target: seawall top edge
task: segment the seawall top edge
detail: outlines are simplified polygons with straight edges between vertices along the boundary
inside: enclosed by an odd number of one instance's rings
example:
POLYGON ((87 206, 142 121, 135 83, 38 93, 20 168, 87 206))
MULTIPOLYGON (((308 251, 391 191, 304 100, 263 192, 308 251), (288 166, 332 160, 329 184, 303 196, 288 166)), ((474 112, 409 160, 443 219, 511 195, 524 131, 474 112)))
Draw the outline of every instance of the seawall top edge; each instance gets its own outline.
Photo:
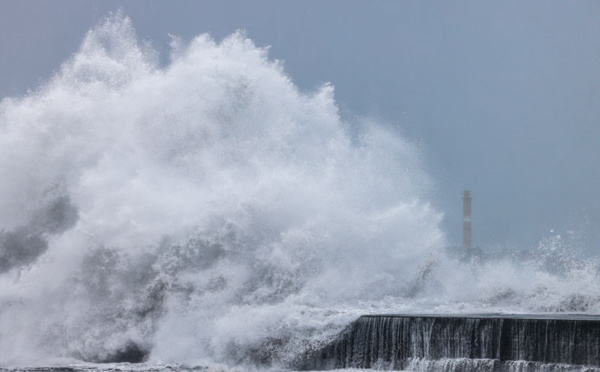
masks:
POLYGON ((596 321, 600 322, 600 314, 565 313, 533 313, 521 314, 499 313, 468 313, 464 314, 448 313, 402 313, 398 314, 366 314, 361 316, 361 318, 392 317, 397 318, 453 318, 476 319, 516 319, 539 320, 569 320, 592 321, 596 321))

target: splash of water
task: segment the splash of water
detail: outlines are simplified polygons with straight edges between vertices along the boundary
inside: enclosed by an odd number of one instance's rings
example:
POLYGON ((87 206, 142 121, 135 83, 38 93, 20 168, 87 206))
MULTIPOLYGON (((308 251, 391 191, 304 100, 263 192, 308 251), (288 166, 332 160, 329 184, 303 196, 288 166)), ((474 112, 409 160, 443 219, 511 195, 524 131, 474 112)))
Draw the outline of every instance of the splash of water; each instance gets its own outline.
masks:
POLYGON ((267 346, 287 346, 297 329, 310 331, 321 324, 310 324, 310 314, 328 306, 400 292, 411 270, 398 269, 418 259, 421 253, 441 244, 442 234, 436 226, 440 216, 418 197, 428 178, 419 168, 418 152, 412 144, 373 125, 353 142, 338 115, 331 86, 327 85, 310 94, 300 92, 285 74, 279 62, 269 60, 265 49, 258 48, 240 32, 218 43, 203 34, 186 46, 175 46, 168 67, 158 67, 154 53, 139 46, 129 19, 118 14, 88 33, 80 49, 47 84, 22 99, 3 99, 0 110, 0 138, 2 254, 0 258, 3 332, 0 342, 1 353, 23 359, 61 356, 101 362, 131 343, 152 351, 151 358, 176 362, 206 359, 239 362, 272 358, 267 346))
MULTIPOLYGON (((478 309, 540 310, 534 302, 546 298, 547 310, 573 293, 561 278, 538 269, 520 270, 512 263, 463 266, 435 250, 446 245, 438 226, 441 215, 424 201, 430 181, 420 165, 418 147, 381 126, 366 123, 360 135, 351 138, 338 114, 330 84, 310 93, 300 92, 288 78, 279 62, 268 60, 267 49, 259 48, 239 32, 218 43, 202 34, 187 45, 174 41, 169 65, 160 67, 154 52, 138 43, 129 18, 117 14, 89 32, 80 48, 46 84, 23 98, 5 98, 0 104, 0 276, 0 353, 3 364, 46 363, 56 357, 100 362, 140 349, 153 362, 175 363, 282 364, 326 340, 362 313, 424 310, 456 311, 478 309)), ((599 276, 586 265, 574 281, 587 284, 599 276)))

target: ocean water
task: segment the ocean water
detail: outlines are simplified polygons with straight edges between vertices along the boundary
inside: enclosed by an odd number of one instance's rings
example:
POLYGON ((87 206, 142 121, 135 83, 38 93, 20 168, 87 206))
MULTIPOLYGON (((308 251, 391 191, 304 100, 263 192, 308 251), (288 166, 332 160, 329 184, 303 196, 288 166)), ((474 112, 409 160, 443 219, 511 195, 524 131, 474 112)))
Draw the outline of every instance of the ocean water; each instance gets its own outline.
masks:
POLYGON ((218 41, 201 34, 188 43, 173 38, 168 64, 160 65, 157 52, 137 38, 130 19, 116 13, 88 32, 78 52, 67 58, 55 75, 22 97, 4 97, 0 106, 0 366, 20 369, 59 366, 65 370, 211 370, 290 369, 298 357, 325 344, 353 320, 362 314, 419 312, 596 313, 600 309, 597 262, 574 257, 566 238, 546 236, 527 261, 510 255, 487 262, 463 262, 446 254, 447 241, 439 226, 443 215, 428 202, 434 182, 423 166, 421 148, 390 127, 367 119, 351 124, 341 118, 329 83, 309 92, 298 90, 280 62, 269 58, 268 49, 258 47, 241 32, 218 41), (98 364, 126 359, 134 355, 146 364, 98 364))

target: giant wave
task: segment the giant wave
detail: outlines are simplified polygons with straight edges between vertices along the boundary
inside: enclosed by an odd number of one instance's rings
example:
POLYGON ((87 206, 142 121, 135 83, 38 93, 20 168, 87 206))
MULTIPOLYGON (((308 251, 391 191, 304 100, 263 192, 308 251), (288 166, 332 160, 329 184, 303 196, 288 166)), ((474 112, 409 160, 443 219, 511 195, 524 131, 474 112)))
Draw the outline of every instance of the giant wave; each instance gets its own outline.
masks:
POLYGON ((151 363, 202 365, 213 363, 287 367, 300 355, 325 343, 354 319, 364 313, 422 311, 598 311, 597 266, 589 264, 570 264, 559 274, 536 263, 518 265, 508 260, 480 265, 459 262, 444 255, 445 237, 439 226, 442 215, 426 201, 432 182, 422 166, 420 147, 386 126, 365 120, 358 127, 341 119, 329 83, 311 92, 299 91, 281 65, 239 31, 219 42, 204 34, 187 43, 173 38, 169 63, 162 67, 155 51, 137 38, 129 17, 116 13, 88 33, 78 51, 44 85, 22 97, 4 98, 0 105, 0 351, 2 366, 127 360, 128 354, 151 363))

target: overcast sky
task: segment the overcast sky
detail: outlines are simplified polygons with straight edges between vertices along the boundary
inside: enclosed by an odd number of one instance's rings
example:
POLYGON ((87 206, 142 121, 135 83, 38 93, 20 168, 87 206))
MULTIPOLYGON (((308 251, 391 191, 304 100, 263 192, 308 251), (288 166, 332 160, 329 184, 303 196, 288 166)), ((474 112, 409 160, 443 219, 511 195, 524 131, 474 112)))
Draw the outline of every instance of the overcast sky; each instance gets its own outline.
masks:
POLYGON ((50 77, 63 61, 76 51, 87 30, 119 7, 131 18, 140 38, 148 40, 162 53, 168 53, 169 33, 187 40, 201 33, 210 33, 217 41, 240 28, 259 46, 271 46, 270 57, 284 60, 287 73, 302 90, 310 91, 326 81, 335 85, 337 101, 344 117, 366 116, 393 125, 423 148, 428 170, 436 183, 432 203, 446 215, 443 226, 452 242, 461 244, 461 194, 464 187, 473 190, 473 243, 484 248, 498 244, 531 247, 553 230, 565 234, 567 230, 582 231, 581 245, 600 256, 600 1, 348 1, 92 1, 0 0, 0 97, 23 95, 50 77))

